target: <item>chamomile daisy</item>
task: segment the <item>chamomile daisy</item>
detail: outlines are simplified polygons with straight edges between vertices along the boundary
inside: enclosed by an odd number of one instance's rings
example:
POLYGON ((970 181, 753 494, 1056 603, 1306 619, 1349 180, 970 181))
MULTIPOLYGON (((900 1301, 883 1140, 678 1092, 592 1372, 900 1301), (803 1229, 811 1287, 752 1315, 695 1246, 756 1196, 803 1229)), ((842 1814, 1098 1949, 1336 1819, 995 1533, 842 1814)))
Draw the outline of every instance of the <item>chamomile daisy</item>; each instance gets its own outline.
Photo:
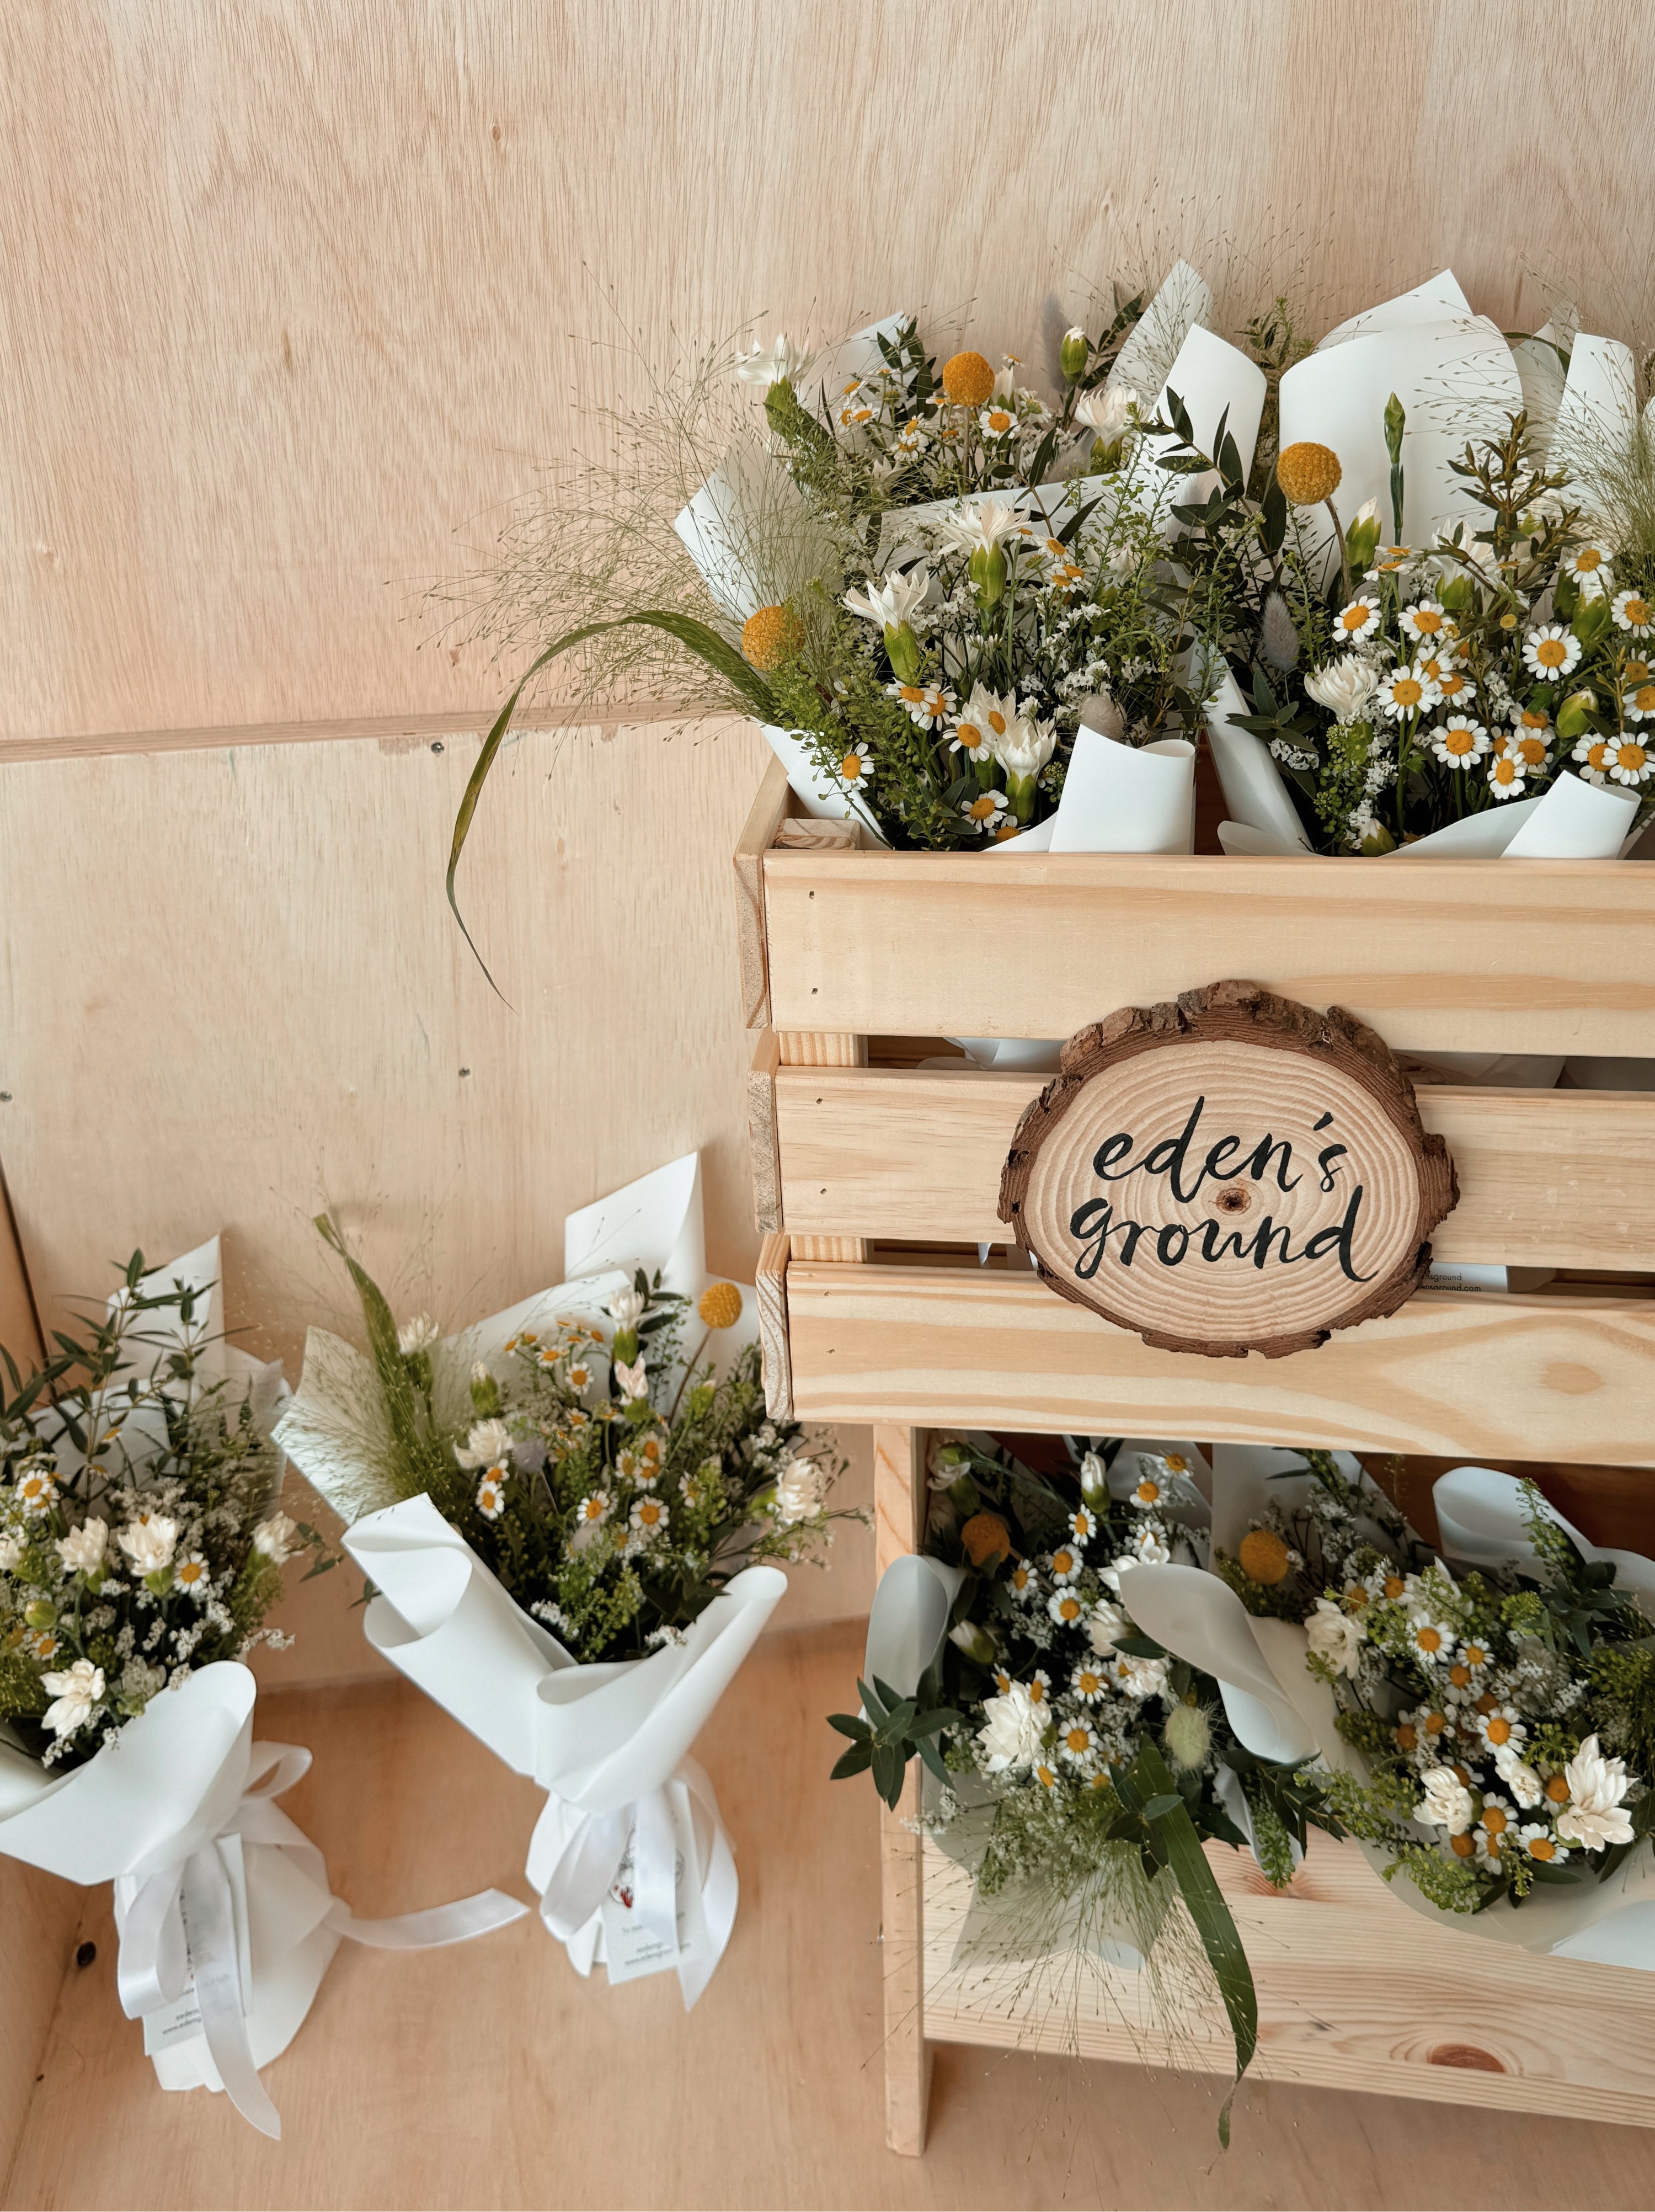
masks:
POLYGON ((1430 599, 1425 599, 1402 610, 1398 617, 1399 629, 1409 638, 1429 646, 1436 644, 1444 635, 1446 618, 1440 604, 1430 599))
POLYGON ((1007 1579, 1014 1597, 1023 1601, 1032 1601, 1040 1596, 1040 1587, 1037 1574, 1027 1561, 1020 1561, 1011 1569, 1007 1579))
POLYGON ((1097 1523, 1095 1517, 1083 1504, 1070 1516, 1068 1524, 1070 1535, 1076 1544, 1082 1547, 1096 1534, 1097 1523))
POLYGON ((1476 685, 1464 669, 1455 662, 1440 667, 1434 678, 1442 703, 1454 708, 1469 705, 1476 696, 1476 685))
POLYGON ((1438 703, 1440 695, 1436 684, 1424 669, 1413 665, 1403 665, 1391 671, 1379 684, 1375 696, 1385 714, 1391 719, 1401 720, 1418 714, 1438 703))
POLYGON ((611 1509, 611 1501, 608 1493, 600 1489, 589 1493, 581 1498, 575 1510, 576 1529, 594 1530, 607 1522, 611 1509))
POLYGON ((1470 769, 1488 752, 1491 740, 1486 727, 1463 714, 1455 714, 1433 732, 1432 750, 1436 757, 1448 766, 1463 770, 1470 769))
POLYGON ((1009 804, 1006 793, 1000 791, 981 793, 975 798, 961 805, 960 812, 972 826, 985 836, 996 833, 1009 820, 1009 804))
POLYGON ((484 1519, 492 1521, 499 1518, 506 1506, 506 1468, 497 1465, 487 1470, 480 1481, 476 1496, 476 1509, 484 1519))
POLYGON ((1583 780, 1602 787, 1607 781, 1611 754, 1616 748, 1617 740, 1586 735, 1580 739, 1573 750, 1572 759, 1579 765, 1583 780))
POLYGON ((865 745, 858 744, 848 749, 837 767, 841 783, 851 792, 859 792, 865 789, 873 767, 872 757, 865 745))
POLYGON ((1508 748, 1493 758, 1489 765, 1488 782, 1496 799, 1504 799, 1520 795, 1524 789, 1528 765, 1519 754, 1508 748))
POLYGON ((935 684, 895 684, 887 687, 888 695, 900 700, 912 720, 919 727, 929 730, 937 727, 953 713, 955 704, 954 694, 945 687, 935 684))
POLYGON ((1531 629, 1525 641, 1523 653, 1524 664, 1542 680, 1556 680, 1569 674, 1579 663, 1582 648, 1573 633, 1557 623, 1531 629))
POLYGON ((57 1485, 51 1471, 37 1467, 20 1475, 15 1486, 14 1497, 22 1510, 32 1517, 45 1514, 50 1510, 58 1495, 57 1485))
POLYGON ((1474 1724, 1479 1736, 1490 1751, 1497 1752, 1507 1745, 1516 1747, 1525 1743, 1527 1732, 1514 1706, 1495 1704, 1488 1711, 1478 1713, 1474 1724))
POLYGON ((176 1588, 199 1601, 205 1600, 210 1588, 211 1571, 206 1558, 199 1552, 193 1552, 177 1560, 174 1568, 174 1581, 176 1588))
POLYGON ((1532 773, 1544 767, 1550 755, 1546 737, 1539 732, 1519 727, 1506 736, 1502 750, 1519 757, 1524 763, 1526 772, 1532 773))
POLYGON ((1339 643, 1349 646, 1361 641, 1377 632, 1380 621, 1380 610, 1378 599, 1371 594, 1363 593, 1356 597, 1343 608, 1334 620, 1334 633, 1339 643))
POLYGON ((1094 1705, 1106 1694, 1108 1686, 1106 1679, 1100 1667, 1087 1661, 1077 1667, 1070 1680, 1070 1693, 1086 1705, 1094 1705))
POLYGON ((1607 555, 1598 547, 1588 544, 1577 548, 1566 557, 1562 564, 1562 574, 1572 576, 1586 597, 1599 596, 1613 588, 1613 577, 1607 555))
POLYGON ((1082 1571, 1083 1564, 1078 1547, 1065 1544, 1054 1551, 1048 1562, 1048 1567, 1053 1582, 1059 1584, 1070 1584, 1077 1579, 1082 1571))
POLYGON ((1610 781, 1628 787, 1635 787, 1646 781, 1655 769, 1655 750, 1636 739, 1622 738, 1610 746, 1607 774, 1610 781))
POLYGON ((1655 719, 1655 683, 1645 682, 1636 685, 1623 696, 1622 705, 1627 719, 1635 723, 1655 719))
POLYGON ((1543 1863, 1556 1863, 1566 1862, 1569 1855, 1567 1848, 1558 1841, 1552 1827, 1541 1822, 1523 1825, 1519 1833, 1519 1842, 1531 1857, 1543 1863))
POLYGON ((1655 605, 1640 592, 1628 589, 1617 593, 1611 601, 1611 615, 1616 626, 1633 635, 1641 638, 1649 635, 1655 628, 1655 605))
POLYGON ((1095 1730, 1085 1717, 1076 1715, 1060 1726, 1058 1735, 1058 1757, 1070 1765, 1083 1767, 1090 1765, 1096 1754, 1099 1740, 1095 1730))
POLYGON ((984 409, 978 416, 979 428, 985 438, 998 439, 1007 436, 1016 426, 1016 417, 1014 412, 1005 405, 995 404, 984 409))
POLYGON ((670 1522, 670 1511, 664 1503, 652 1495, 646 1495, 634 1501, 629 1517, 629 1527, 637 1537, 646 1541, 664 1534, 670 1522))
POLYGON ((1409 1638, 1411 1645, 1419 1656, 1432 1664, 1446 1663, 1453 1642, 1452 1631, 1442 1623, 1423 1613, 1415 1616, 1409 1624, 1409 1638))
POLYGON ((1065 1586, 1054 1590, 1047 1602, 1047 1612, 1053 1622, 1062 1627, 1078 1627, 1083 1620, 1086 1608, 1083 1601, 1071 1588, 1065 1586))

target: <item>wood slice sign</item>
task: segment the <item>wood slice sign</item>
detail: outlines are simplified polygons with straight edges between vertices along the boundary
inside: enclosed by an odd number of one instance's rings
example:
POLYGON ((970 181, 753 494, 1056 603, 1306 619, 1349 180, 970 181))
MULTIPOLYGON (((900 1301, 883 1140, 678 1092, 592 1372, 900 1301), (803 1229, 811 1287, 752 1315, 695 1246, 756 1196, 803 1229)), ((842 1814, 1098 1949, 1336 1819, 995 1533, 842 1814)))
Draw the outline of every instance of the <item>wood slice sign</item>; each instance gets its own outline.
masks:
POLYGON ((1423 1130, 1410 1082, 1379 1036, 1339 1007, 1319 1012, 1245 981, 1229 980, 1149 1008, 1126 1007, 1072 1036, 1063 1048, 1061 1072, 1022 1115, 1003 1174, 998 1212, 1051 1288, 1161 1348, 1220 1357, 1282 1356, 1324 1344, 1331 1331, 1395 1311, 1418 1287, 1430 1262, 1430 1237, 1459 1195, 1445 1141, 1423 1130))

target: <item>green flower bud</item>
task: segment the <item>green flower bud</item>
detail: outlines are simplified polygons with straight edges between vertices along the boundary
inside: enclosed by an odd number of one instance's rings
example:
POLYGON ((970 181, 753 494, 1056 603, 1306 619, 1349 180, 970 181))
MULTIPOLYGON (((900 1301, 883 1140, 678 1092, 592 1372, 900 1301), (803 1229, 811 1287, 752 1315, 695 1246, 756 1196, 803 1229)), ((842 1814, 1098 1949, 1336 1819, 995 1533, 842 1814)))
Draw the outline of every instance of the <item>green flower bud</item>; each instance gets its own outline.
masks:
POLYGON ((1590 650, 1609 630, 1612 618, 1610 603, 1603 596, 1580 599, 1572 618, 1571 627, 1584 647, 1590 650))
POLYGON ((980 1510, 982 1500, 978 1487, 968 1473, 961 1473, 949 1486, 947 1495, 961 1516, 968 1517, 980 1510))
POLYGON ((1393 466, 1400 464, 1402 442, 1406 420, 1405 411, 1397 394, 1393 392, 1389 398, 1384 413, 1385 434, 1390 459, 1393 466))
POLYGON ((636 1359, 640 1344, 639 1334, 635 1328, 617 1329, 613 1340, 610 1355, 615 1363, 630 1365, 636 1359))
POLYGON ((57 1618, 56 1610, 51 1601, 38 1600, 30 1603, 25 1609, 25 1621, 30 1628, 39 1631, 48 1629, 54 1625, 57 1618))
POLYGON ((1066 332, 1061 344, 1060 364, 1062 374, 1066 382, 1073 384, 1084 374, 1089 357, 1090 347, 1083 330, 1076 325, 1066 332))
POLYGON ((1106 1505, 1109 1495, 1104 1463, 1100 1455, 1088 1451, 1082 1461, 1080 1474, 1080 1483, 1082 1498, 1090 1506, 1096 1508, 1106 1505))
POLYGON ((921 680, 923 667, 919 642, 911 626, 905 621, 898 626, 886 626, 883 634, 886 647, 894 675, 900 683, 916 684, 921 680))
POLYGON ((480 1361, 474 1364, 470 1387, 470 1393, 474 1407, 481 1418, 496 1417, 500 1410, 500 1395, 498 1384, 484 1364, 480 1361))
POLYGON ((1591 726, 1597 704, 1595 693, 1590 687, 1583 687, 1568 696, 1556 713, 1555 723, 1560 737, 1571 740, 1578 739, 1591 726))
POLYGON ((997 1646, 994 1639, 980 1624, 962 1620, 949 1631, 949 1640, 967 1656, 984 1668, 992 1667, 997 1656, 997 1646))
POLYGON ((1381 824, 1376 824, 1370 835, 1362 841, 1359 848, 1362 854, 1373 856, 1395 850, 1395 840, 1388 830, 1381 824))
POLYGON ((991 609, 1004 597, 1007 577, 1007 562, 1003 547, 997 544, 991 548, 979 546, 970 556, 969 574, 980 604, 985 611, 991 609))
POLYGON ((1010 812, 1020 823, 1028 824, 1033 820, 1037 793, 1037 779, 1034 775, 1019 776, 1008 774, 1005 779, 1005 788, 1010 812))
POLYGON ((688 1411, 690 1419, 702 1419, 711 1411, 716 1396, 716 1388, 712 1382, 697 1384, 689 1393, 688 1401, 688 1411))

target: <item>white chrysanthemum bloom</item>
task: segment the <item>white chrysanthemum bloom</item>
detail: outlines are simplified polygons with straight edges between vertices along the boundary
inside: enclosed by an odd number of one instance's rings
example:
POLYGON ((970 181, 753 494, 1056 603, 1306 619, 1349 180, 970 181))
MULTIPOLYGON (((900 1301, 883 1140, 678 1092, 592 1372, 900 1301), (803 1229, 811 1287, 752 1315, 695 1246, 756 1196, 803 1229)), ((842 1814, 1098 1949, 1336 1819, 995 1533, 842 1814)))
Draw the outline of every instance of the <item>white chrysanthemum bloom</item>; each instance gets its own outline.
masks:
POLYGON ((1529 765, 1521 752, 1507 748, 1492 757, 1488 764, 1488 783, 1496 799, 1506 799, 1523 794, 1529 765))
POLYGON ((1110 1663, 1110 1669, 1118 1687, 1137 1701, 1161 1693, 1166 1688, 1169 1668, 1167 1659, 1117 1654, 1110 1663))
POLYGON ((791 1526, 814 1518, 822 1511, 825 1502, 825 1486, 822 1470, 816 1461, 803 1455, 790 1459, 779 1475, 776 1483, 776 1517, 783 1526, 791 1526))
POLYGON ((802 346, 791 343, 785 332, 779 332, 767 349, 755 338, 751 351, 743 352, 738 349, 735 363, 735 374, 739 381, 767 390, 774 383, 795 379, 812 358, 809 343, 802 346))
POLYGON ((1472 1801, 1470 1794, 1451 1767, 1438 1765, 1427 1770, 1422 1778, 1424 1796, 1414 1815, 1417 1820, 1443 1827, 1450 1836, 1466 1834, 1472 1823, 1472 1801))
POLYGON ((641 1352, 631 1364, 615 1362, 615 1380, 623 1400, 634 1402, 648 1397, 648 1385, 646 1358, 641 1352))
POLYGON ((1025 780, 1034 777, 1050 763, 1055 750, 1057 738, 1054 722, 1020 713, 1003 733, 994 739, 991 749, 996 758, 1009 776, 1025 780))
POLYGON ((7 1531, 0 1534, 0 1571, 11 1572, 20 1565, 27 1549, 27 1540, 18 1531, 7 1531))
POLYGON ((1563 1771, 1572 1802, 1556 1820, 1556 1834, 1591 1851, 1633 1841, 1634 1830, 1622 1802, 1630 1780, 1623 1760, 1602 1755, 1597 1734, 1589 1736, 1563 1771))
POLYGON ((985 1700, 983 1706, 984 1724, 977 1734, 977 1743, 984 1756, 984 1770, 990 1774, 1028 1769, 1039 1755, 1049 1717, 1043 1698, 1037 1705, 1024 1684, 1012 1683, 1004 1693, 985 1700))
POLYGON ((1626 590, 1616 594, 1611 604, 1611 614, 1616 625, 1622 630, 1640 638, 1649 635, 1655 628, 1655 606, 1643 593, 1632 590, 1626 590))
POLYGON ((1348 1613, 1339 1606, 1322 1597, 1305 1625, 1309 1651, 1331 1664, 1337 1673, 1354 1678, 1359 1671, 1361 1646, 1366 1637, 1360 1617, 1348 1613))
POLYGON ((1395 668, 1381 679, 1375 690, 1378 702, 1389 718, 1399 720, 1427 711, 1440 701, 1440 689, 1425 668, 1406 664, 1395 668))
POLYGON ((174 1568, 174 1587, 199 1603, 204 1600, 210 1588, 211 1576, 210 1567, 204 1555, 197 1551, 187 1554, 177 1562, 174 1568))
POLYGON ((176 1522, 164 1516, 143 1514, 118 1534, 118 1543, 138 1575, 162 1572, 172 1565, 179 1532, 176 1522))
POLYGON ((1047 1612, 1052 1621, 1060 1626, 1079 1628, 1084 1621, 1087 1608, 1083 1601, 1071 1588, 1064 1586, 1055 1589, 1047 1601, 1047 1612))
POLYGON ((962 711, 949 750, 963 750, 974 763, 991 757, 997 742, 1004 737, 1017 716, 1015 696, 997 695, 980 683, 976 684, 962 711))
POLYGON ((1529 1809, 1541 1803, 1544 1796, 1544 1787, 1537 1771, 1524 1761, 1519 1750, 1509 1743, 1496 1749, 1494 1755, 1496 1771, 1520 1808, 1529 1809))
POLYGON ((1523 650, 1523 661, 1534 675, 1544 680, 1555 681, 1571 673, 1580 659, 1581 649, 1579 641, 1570 630, 1556 623, 1530 629, 1523 650))
POLYGON ((48 1468, 36 1466, 18 1475, 14 1489, 14 1499, 25 1514, 32 1517, 44 1515, 51 1510, 58 1497, 58 1488, 53 1473, 48 1468))
POLYGON ((92 1517, 56 1541, 56 1547, 67 1571, 91 1576, 100 1571, 105 1563, 109 1534, 106 1523, 100 1518, 92 1517))
POLYGON ((1370 665, 1355 654, 1346 654, 1305 678, 1303 686, 1308 696, 1333 714, 1340 725, 1348 725, 1360 718, 1379 685, 1379 674, 1370 665))
POLYGON ((456 1463, 467 1469, 482 1469, 511 1457, 512 1447, 512 1432, 507 1424, 496 1417, 478 1421, 470 1427, 464 1446, 455 1445, 456 1463))
POLYGON ((1381 615, 1379 601, 1373 593, 1364 592, 1357 595, 1343 608, 1334 618, 1333 628, 1336 639, 1348 647, 1361 642, 1373 635, 1379 628, 1381 615))
POLYGON ((893 571, 881 582, 868 578, 865 592, 846 592, 842 601, 850 612, 883 629, 896 629, 909 622, 924 601, 931 588, 931 578, 922 562, 906 573, 893 571))
POLYGON ((1131 1633, 1131 1625, 1124 1607, 1103 1599, 1095 1603, 1088 1617, 1087 1626, 1088 1639, 1094 1653, 1104 1658, 1113 1656, 1117 1639, 1131 1633))
POLYGON ((1103 386, 1082 394, 1075 404, 1074 419, 1092 429, 1094 434, 1110 443, 1137 424, 1139 396, 1136 389, 1103 386))
POLYGON ((1469 769, 1489 751, 1492 740, 1486 727, 1462 713, 1450 716, 1445 724, 1433 732, 1431 750, 1446 765, 1463 770, 1469 769))
POLYGON ((428 1350, 441 1341, 441 1331, 429 1315, 419 1315, 404 1323, 398 1332, 397 1341, 399 1352, 405 1356, 411 1356, 428 1350))
POLYGON ((627 1286, 615 1291, 607 1304, 607 1310, 620 1331, 634 1329, 644 1313, 646 1304, 644 1297, 634 1287, 627 1286))
POLYGON ((41 1686, 53 1701, 44 1714, 44 1723, 59 1740, 72 1735, 85 1724, 105 1693, 104 1673, 89 1660, 78 1659, 66 1671, 45 1673, 41 1678, 41 1686))
POLYGON ((292 1554, 294 1539, 298 1533, 297 1523, 283 1512, 278 1510, 261 1521, 254 1528, 252 1540, 254 1551, 279 1566, 292 1554))
POLYGON ((964 503, 942 518, 940 526, 946 539, 958 550, 968 555, 981 551, 992 552, 1003 539, 1022 533, 1028 519, 1010 501, 979 501, 964 503))

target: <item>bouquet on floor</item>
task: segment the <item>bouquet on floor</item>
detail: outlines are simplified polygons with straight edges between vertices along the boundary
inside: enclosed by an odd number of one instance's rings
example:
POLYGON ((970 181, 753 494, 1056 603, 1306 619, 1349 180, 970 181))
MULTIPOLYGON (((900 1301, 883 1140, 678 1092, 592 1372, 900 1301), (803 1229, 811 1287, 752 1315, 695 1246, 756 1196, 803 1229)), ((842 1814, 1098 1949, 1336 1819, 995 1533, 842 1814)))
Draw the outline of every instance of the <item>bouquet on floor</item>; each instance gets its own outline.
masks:
POLYGON ((1405 848, 1449 854, 1613 857, 1655 805, 1655 447, 1630 401, 1631 355, 1591 337, 1577 339, 1573 357, 1549 334, 1512 343, 1467 305, 1449 274, 1333 331, 1281 380, 1282 446, 1270 491, 1257 507, 1234 503, 1211 534, 1205 557, 1229 534, 1252 538, 1253 560, 1225 569, 1246 580, 1231 653, 1242 680, 1223 686, 1210 718, 1214 750, 1234 814, 1227 848, 1377 854, 1405 848), (1604 364, 1621 356, 1628 390, 1604 387, 1604 364))
MULTIPOLYGON (((799 1428, 767 1417, 751 1293, 707 1276, 702 1250, 699 1156, 692 1155, 568 1218, 565 1282, 470 1328, 447 1337, 423 1316, 398 1327, 372 1277, 345 1255, 361 1300, 367 1352, 312 1330, 300 1386, 277 1431, 280 1443, 349 1525, 344 1543, 377 1590, 364 1622, 368 1640, 508 1763, 551 1793, 530 1846, 528 1869, 545 1920, 583 1975, 601 1960, 613 1982, 672 1966, 691 2005, 714 1969, 733 1925, 737 1892, 731 1847, 691 1745, 786 1588, 778 1563, 819 1559, 832 1534, 828 1494, 836 1469, 806 1448, 799 1428)), ((325 1218, 317 1225, 343 1255, 338 1231, 325 1218)))
POLYGON ((1077 1467, 1050 1459, 1042 1472, 985 1437, 936 1449, 928 1553, 894 1562, 876 1593, 858 1715, 835 1715, 831 1724, 852 1740, 835 1776, 869 1771, 893 1807, 914 1754, 931 1776, 925 1825, 975 1873, 977 1945, 1003 1958, 1091 1953, 1116 1966, 1160 1960, 1177 1978, 1179 1947, 1192 1926, 1219 1985, 1234 2038, 1238 2081, 1253 2053, 1257 2003, 1240 1938, 1201 1846, 1209 1839, 1251 1850, 1273 1885, 1288 1882, 1312 1824, 1341 1833, 1320 1784, 1305 1771, 1317 1745, 1255 1652, 1223 1675, 1179 1632, 1192 1601, 1219 1587, 1202 1571, 1208 1510, 1193 1475, 1205 1468, 1192 1446, 1122 1444, 1084 1451, 1077 1467), (1230 1715, 1238 1698, 1265 1728, 1245 1745, 1230 1715))
POLYGON ((1434 1486, 1441 1547, 1428 1547, 1351 1455, 1219 1447, 1217 1477, 1240 1531, 1232 1553, 1215 1547, 1213 1565, 1252 1616, 1255 1641, 1321 1742, 1328 1802, 1399 1896, 1416 1909, 1531 1949, 1655 1967, 1655 1945, 1640 1932, 1655 1875, 1644 1840, 1655 1828, 1655 1562, 1592 1545, 1528 1482, 1482 1468, 1456 1468, 1434 1486))
POLYGON ((278 2136, 281 2124, 256 2069, 280 2055, 299 2030, 341 1937, 403 1949, 462 1939, 518 1917, 524 1908, 495 1893, 398 1921, 360 1922, 330 1893, 322 1856, 272 1802, 306 1771, 307 1752, 252 1740, 256 1684, 244 1661, 258 1644, 288 1640, 261 1622, 282 1590, 286 1565, 309 1552, 312 1575, 333 1565, 316 1532, 279 1510, 283 1462, 270 1424, 286 1393, 280 1370, 230 1347, 214 1325, 220 1254, 216 1239, 164 1269, 149 1272, 135 1253, 104 1318, 77 1335, 57 1334, 58 1354, 26 1377, 7 1355, 10 1395, 0 1394, 0 1850, 80 1883, 114 1881, 122 2007, 144 2024, 145 2046, 164 2088, 221 2087, 256 2127, 278 2136))

